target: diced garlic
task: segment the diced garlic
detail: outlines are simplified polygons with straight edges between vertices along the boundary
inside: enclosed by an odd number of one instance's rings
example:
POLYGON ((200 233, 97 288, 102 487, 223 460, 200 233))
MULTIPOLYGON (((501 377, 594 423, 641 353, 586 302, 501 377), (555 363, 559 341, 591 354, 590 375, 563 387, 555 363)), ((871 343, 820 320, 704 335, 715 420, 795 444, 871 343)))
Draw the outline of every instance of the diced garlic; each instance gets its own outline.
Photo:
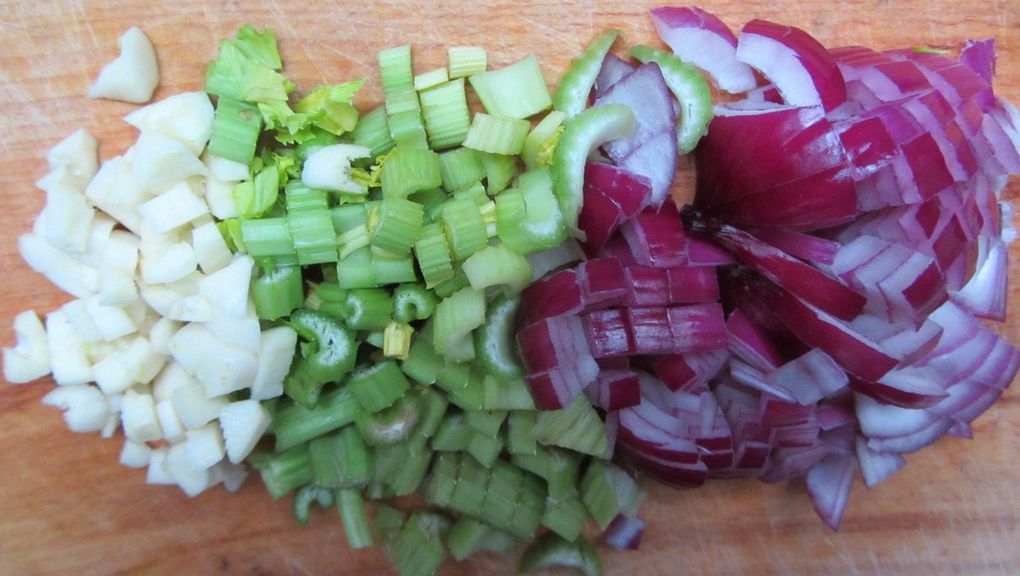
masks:
POLYGON ((61 172, 66 181, 79 191, 83 191, 88 183, 96 174, 98 166, 97 141, 90 133, 83 129, 78 129, 51 148, 46 154, 46 158, 51 174, 55 172, 61 172))
POLYGON ((148 336, 154 351, 160 354, 166 355, 170 355, 170 351, 169 344, 172 337, 181 326, 181 322, 165 317, 160 317, 153 325, 150 330, 148 336))
POLYGON ((58 386, 41 399, 43 404, 60 408, 63 412, 63 417, 70 431, 83 433, 100 431, 105 424, 108 412, 108 407, 106 399, 97 387, 88 385, 58 386))
POLYGON ((214 110, 207 94, 201 91, 175 94, 137 110, 125 116, 124 120, 141 131, 156 131, 182 143, 196 155, 201 154, 211 134, 214 115, 214 110))
POLYGON ((210 178, 231 184, 250 179, 250 170, 247 164, 228 159, 211 154, 207 151, 203 154, 202 159, 208 169, 210 178))
POLYGON ((159 194, 195 175, 205 175, 208 171, 197 156, 183 144, 160 133, 152 131, 142 131, 133 148, 132 174, 138 187, 149 194, 159 194))
POLYGON ((236 182, 224 181, 211 177, 206 182, 205 199, 213 215, 220 220, 224 220, 237 217, 238 213, 233 200, 233 192, 236 182))
POLYGON ((98 297, 93 296, 82 300, 86 311, 100 335, 101 339, 107 341, 112 341, 137 331, 137 326, 124 308, 100 305, 98 297))
POLYGON ((198 264, 204 274, 210 274, 223 268, 231 262, 232 255, 218 228, 214 223, 210 222, 197 227, 192 230, 192 242, 198 264))
POLYGON ((25 383, 42 377, 50 373, 50 361, 48 351, 47 333, 37 314, 32 310, 27 310, 16 315, 13 322, 13 330, 15 334, 16 343, 13 348, 3 347, 4 378, 8 383, 25 383))
POLYGON ((219 420, 226 446, 226 451, 229 461, 233 463, 238 463, 248 456, 270 424, 271 418, 268 412, 258 400, 251 399, 231 403, 223 407, 219 416, 219 420))
POLYGON ((152 451, 146 444, 135 442, 126 438, 119 458, 120 464, 126 467, 133 468, 144 468, 149 466, 152 453, 152 451))
POLYGON ((105 249, 106 245, 113 233, 117 222, 102 212, 96 212, 93 218, 89 233, 87 248, 85 252, 77 256, 78 260, 83 264, 98 269, 100 266, 102 253, 105 249))
POLYGON ((179 388, 187 386, 198 386, 197 382, 179 365, 173 362, 168 362, 153 383, 153 394, 154 398, 157 403, 167 400, 173 400, 175 391, 179 388))
POLYGON ((255 355, 229 345, 216 338, 208 329, 198 323, 191 323, 180 329, 172 339, 170 347, 174 359, 201 384, 207 397, 216 397, 249 387, 257 371, 257 362, 255 355))
POLYGON ((195 471, 207 470, 224 458, 225 454, 223 435, 218 424, 212 422, 204 426, 186 432, 185 448, 188 459, 195 471))
POLYGON ((66 302, 61 308, 62 312, 77 334, 83 341, 91 343, 103 340, 103 337, 88 311, 85 303, 85 299, 76 299, 66 302))
POLYGON ((110 235, 104 247, 100 258, 99 269, 104 274, 115 272, 128 275, 134 275, 137 270, 139 258, 140 241, 137 235, 123 230, 115 230, 110 235))
POLYGON ((140 394, 130 390, 125 393, 122 401, 121 412, 122 422, 125 434, 128 438, 140 443, 162 439, 163 435, 155 409, 153 398, 150 394, 140 394))
POLYGON ((147 284, 164 284, 174 282, 183 278, 197 269, 197 262, 194 251, 189 243, 181 242, 168 246, 142 243, 141 248, 141 261, 142 279, 147 284))
POLYGON ((85 297, 97 292, 99 283, 96 269, 82 264, 66 253, 51 246, 42 238, 33 233, 20 236, 18 240, 19 251, 23 259, 32 269, 41 274, 61 289, 76 297, 85 297))
POLYGON ((161 447, 152 450, 150 456, 147 470, 146 483, 152 485, 169 485, 176 484, 166 465, 169 452, 169 448, 161 447))
POLYGON ((57 384, 63 386, 70 386, 86 384, 93 380, 93 372, 91 364, 87 356, 85 343, 78 335, 62 311, 58 309, 48 314, 46 320, 47 346, 53 377, 57 384))
POLYGON ((205 202, 193 194, 187 182, 181 182, 152 199, 139 205, 139 211, 143 217, 157 232, 165 233, 185 225, 204 214, 208 214, 208 209, 205 202))
POLYGON ((261 336, 260 349, 258 357, 258 368, 251 387, 251 398, 258 400, 266 400, 278 397, 283 394, 283 382, 289 372, 294 355, 297 342, 297 333, 291 328, 287 326, 280 326, 264 331, 261 336))
POLYGON ((135 182, 132 170, 132 163, 126 154, 111 159, 104 162, 95 176, 85 189, 85 195, 95 206, 108 214, 134 233, 139 233, 141 218, 137 206, 149 198, 135 182))
POLYGON ((136 302, 139 298, 139 292, 133 276, 117 272, 107 272, 100 275, 100 284, 98 298, 99 304, 107 306, 125 306, 136 302))
POLYGON ((133 103, 142 103, 149 100, 159 83, 159 71, 154 47, 148 37, 137 27, 130 27, 117 41, 120 52, 118 57, 104 66, 95 82, 89 87, 86 94, 91 98, 107 98, 133 103))
POLYGON ((167 458, 166 467, 171 476, 180 488, 190 497, 194 497, 213 485, 212 476, 209 470, 196 470, 192 467, 188 457, 185 442, 171 446, 167 458))
POLYGON ((222 482, 226 490, 233 493, 239 489, 249 474, 245 464, 236 464, 225 461, 221 461, 210 469, 215 484, 222 482))
POLYGON ((254 261, 249 255, 237 254, 229 265, 207 276, 199 282, 199 293, 225 314, 233 316, 242 317, 246 315, 248 309, 250 285, 254 261))
POLYGON ((47 242, 55 248, 71 254, 81 254, 87 249, 91 225, 94 215, 94 210, 87 202, 82 192, 69 186, 53 185, 46 190, 46 217, 44 229, 47 242))
POLYGON ((185 437, 185 428, 171 399, 167 399, 156 402, 156 412, 163 434, 164 439, 172 443, 176 443, 182 441, 185 437))
POLYGON ((173 392, 173 403, 182 422, 187 429, 194 429, 209 423, 219 417, 219 413, 223 406, 227 405, 227 400, 221 397, 217 398, 208 398, 200 385, 181 386, 173 392))
POLYGON ((217 313, 214 317, 202 324, 221 342, 229 342, 231 346, 256 355, 260 352, 261 332, 260 320, 254 316, 242 318, 217 313))
POLYGON ((123 399, 123 395, 112 395, 114 396, 106 395, 108 409, 108 413, 106 422, 101 432, 101 437, 105 439, 113 437, 120 427, 121 421, 121 410, 123 399))

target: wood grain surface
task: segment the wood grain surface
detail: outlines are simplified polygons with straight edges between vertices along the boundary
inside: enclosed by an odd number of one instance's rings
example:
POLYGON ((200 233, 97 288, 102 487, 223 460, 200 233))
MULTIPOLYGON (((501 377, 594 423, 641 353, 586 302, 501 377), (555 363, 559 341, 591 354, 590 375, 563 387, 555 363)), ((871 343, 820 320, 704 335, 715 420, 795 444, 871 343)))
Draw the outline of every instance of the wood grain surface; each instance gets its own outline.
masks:
MULTIPOLYGON (((47 313, 67 298, 26 267, 17 255, 16 236, 28 231, 45 198, 32 184, 45 172, 44 151, 74 129, 83 126, 100 139, 103 159, 122 153, 135 136, 134 130, 119 120, 135 106, 84 98, 85 89, 105 62, 116 56, 115 40, 130 25, 140 25, 153 40, 159 56, 162 82, 156 97, 201 87, 205 63, 214 55, 218 41, 246 22, 275 28, 290 78, 306 89, 320 82, 370 78, 359 103, 372 106, 380 99, 373 54, 383 47, 412 42, 419 71, 443 64, 447 45, 479 44, 488 48, 492 64, 503 65, 533 52, 551 83, 595 32, 610 26, 624 29, 628 43, 657 43, 644 2, 484 2, 385 1, 372 3, 302 0, 149 2, 145 0, 0 0, 0 344, 11 345, 10 321, 18 311, 30 308, 47 313)), ((650 523, 640 552, 604 554, 608 575, 926 574, 1020 574, 1020 463, 1020 409, 1014 389, 975 423, 975 441, 945 439, 914 457, 904 472, 872 492, 857 484, 839 534, 831 532, 817 520, 801 485, 775 486, 749 481, 716 482, 698 491, 680 492, 647 483, 650 495, 643 513, 650 523)), ((288 502, 273 502, 254 477, 234 496, 218 488, 191 500, 172 487, 145 486, 143 472, 118 467, 119 440, 67 433, 58 411, 38 403, 53 384, 48 381, 22 386, 0 385, 0 574, 388 574, 392 571, 380 550, 348 551, 337 514, 318 514, 306 528, 292 524, 288 502)), ((999 52, 997 92, 1020 101, 1020 9, 1015 0, 959 2, 925 0, 813 1, 775 0, 770 3, 703 1, 734 28, 755 16, 801 26, 831 47, 853 43, 885 48, 925 45, 955 49, 965 37, 996 37, 999 52)), ((512 574, 515 567, 504 559, 486 555, 470 562, 444 566, 443 574, 512 574)), ((1013 343, 1020 343, 1017 308, 1000 328, 1013 343)), ((1013 304, 1020 281, 1013 273, 1013 304)), ((1019 195, 1015 179, 1007 194, 1019 195)))

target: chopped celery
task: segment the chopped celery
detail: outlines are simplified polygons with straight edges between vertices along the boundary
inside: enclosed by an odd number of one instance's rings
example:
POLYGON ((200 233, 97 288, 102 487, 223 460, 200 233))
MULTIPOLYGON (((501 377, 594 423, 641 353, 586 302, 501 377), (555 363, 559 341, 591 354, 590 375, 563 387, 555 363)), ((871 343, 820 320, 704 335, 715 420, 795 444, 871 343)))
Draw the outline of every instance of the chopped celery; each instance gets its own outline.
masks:
POLYGON ((501 436, 489 437, 477 432, 470 438, 466 451, 485 467, 491 467, 501 453, 504 446, 504 442, 501 436))
POLYGON ((543 411, 538 414, 537 421, 531 431, 531 435, 538 443, 557 446, 605 459, 609 446, 605 425, 585 396, 581 394, 564 409, 555 411, 543 411))
POLYGON ((282 218, 266 218, 243 220, 240 223, 241 238, 248 254, 254 257, 263 256, 278 256, 295 254, 294 245, 290 232, 287 219, 282 218))
POLYGON ((470 119, 463 79, 456 79, 428 89, 420 93, 422 114, 430 147, 436 150, 458 145, 463 142, 470 126, 470 119))
POLYGON ((430 341, 420 337, 415 339, 411 346, 407 359, 403 361, 401 367, 405 374, 421 384, 430 385, 435 382, 437 375, 444 365, 444 359, 436 353, 430 341))
POLYGON ((413 244, 417 241, 421 226, 424 213, 424 209, 422 205, 404 198, 392 197, 379 202, 377 206, 369 209, 370 213, 368 219, 372 226, 369 232, 369 241, 371 245, 387 251, 396 256, 401 256, 407 254, 413 244))
POLYGON ((482 508, 482 518, 494 526, 505 526, 512 519, 524 485, 524 473, 519 469, 503 461, 495 461, 492 466, 492 474, 482 508))
POLYGON ((257 107, 251 104, 222 95, 218 100, 208 147, 209 154, 248 165, 254 157, 262 123, 257 107))
MULTIPOLYGON (((486 410, 534 410, 535 406, 529 388, 522 378, 512 378, 501 381, 490 374, 486 374, 483 382, 484 388, 484 406, 486 410)), ((479 352, 479 357, 484 359, 484 353, 479 352)), ((476 336, 476 351, 479 347, 476 336)))
POLYGON ((563 242, 567 235, 566 222, 554 192, 553 173, 549 167, 543 167, 523 174, 519 180, 519 190, 505 192, 495 199, 496 209, 497 231, 502 241, 520 253, 525 254, 553 247, 563 242))
POLYGON ((439 187, 442 183, 438 154, 427 149, 398 147, 391 152, 382 166, 381 179, 383 198, 405 198, 414 192, 439 187))
POLYGON ((312 485, 305 485, 297 489, 294 493, 292 500, 292 513, 296 522, 301 525, 306 525, 309 520, 312 505, 318 503, 324 507, 331 507, 335 499, 331 490, 312 485))
POLYGON ((610 29, 599 34, 586 48, 582 55, 572 60, 566 72, 561 78, 553 99, 554 109, 563 112, 569 117, 575 116, 584 110, 587 106, 590 91, 595 82, 607 54, 614 43, 621 35, 620 30, 610 29))
POLYGON ((476 517, 480 516, 491 476, 489 470, 476 461, 473 457, 461 457, 456 485, 451 496, 449 506, 456 511, 476 517))
POLYGON ((269 272, 261 275, 252 280, 252 298, 254 302, 256 314, 261 320, 276 320, 289 314, 300 306, 304 299, 304 290, 301 271, 298 266, 276 266, 269 272))
POLYGON ((281 405, 275 414, 273 422, 276 440, 275 448, 277 452, 281 452, 353 422, 360 408, 349 387, 345 386, 323 393, 314 408, 308 409, 296 404, 281 405))
MULTIPOLYGON (((514 337, 518 313, 521 301, 519 296, 511 296, 501 295, 487 305, 486 321, 474 332, 476 353, 487 373, 501 382, 517 379, 523 375, 523 369, 517 355, 514 337)), ((518 406, 512 406, 508 408, 518 408, 518 406)), ((519 398, 519 394, 513 398, 519 398)))
POLYGON ((409 112, 420 112, 421 106, 418 94, 414 89, 407 89, 405 90, 391 91, 384 94, 384 106, 389 118, 409 112))
POLYGON ((306 484, 312 480, 312 471, 309 453, 307 445, 301 445, 276 455, 260 469, 261 478, 268 491, 273 498, 278 500, 290 492, 306 484))
POLYGON ((234 205, 240 218, 257 218, 269 211, 275 204, 279 195, 281 176, 277 166, 273 165, 260 170, 252 181, 241 182, 234 187, 231 192, 234 205))
POLYGON ((461 267, 457 267, 453 273, 452 277, 434 287, 434 293, 441 298, 447 298, 455 292, 464 288, 469 287, 469 282, 461 267))
POLYGON ((332 219, 329 211, 324 208, 288 212, 287 219, 288 227, 300 265, 308 265, 334 262, 338 261, 337 244, 332 219))
POLYGON ((482 180, 486 175, 485 169, 477 152, 469 148, 462 147, 439 154, 440 168, 443 188, 449 192, 455 192, 482 180))
POLYGON ((371 531, 365 511, 364 504, 360 491, 353 489, 340 489, 338 499, 339 509, 348 543, 352 549, 361 549, 372 545, 371 531))
POLYGON ((524 142, 531 127, 529 121, 490 115, 482 113, 476 113, 463 141, 465 147, 484 152, 506 155, 517 155, 522 151, 524 142))
POLYGON ((421 409, 420 422, 416 429, 416 433, 421 436, 428 439, 434 436, 446 414, 449 404, 446 397, 433 389, 421 387, 416 391, 419 398, 419 405, 421 409))
POLYGON ((352 252, 338 262, 336 269, 339 287, 346 289, 352 289, 371 288, 377 285, 371 249, 367 245, 352 252))
POLYGON ((530 432, 537 420, 537 412, 530 410, 513 410, 508 417, 508 437, 507 446, 510 453, 513 454, 532 455, 536 453, 537 447, 536 441, 531 437, 530 432))
POLYGON ((427 288, 432 288, 453 278, 454 272, 452 264, 449 244, 442 227, 438 224, 430 224, 423 227, 419 235, 419 239, 415 244, 414 249, 421 273, 427 288))
POLYGON ((531 454, 512 454, 511 461, 515 466, 532 473, 540 477, 545 478, 549 475, 551 467, 551 458, 548 450, 537 450, 531 454))
POLYGON ((682 62, 676 55, 644 46, 633 46, 628 53, 643 63, 654 62, 659 66, 667 85, 679 103, 676 129, 679 154, 686 154, 692 151, 702 137, 706 134, 713 115, 710 86, 698 70, 682 62))
POLYGON ((460 47, 452 47, 448 49, 449 78, 458 78, 465 77, 485 72, 487 65, 487 53, 483 48, 474 46, 464 46, 460 47))
POLYGON ((309 210, 328 210, 328 200, 326 191, 308 187, 300 180, 289 180, 285 187, 285 206, 288 213, 309 210))
POLYGON ((562 130, 561 127, 566 117, 565 113, 555 110, 548 113, 531 131, 526 138, 522 152, 522 158, 527 169, 532 170, 551 163, 545 156, 551 151, 562 130))
POLYGON ((378 538, 388 545, 392 543, 399 534, 407 516, 404 512, 384 504, 376 506, 372 525, 372 529, 378 538))
POLYGON ((381 411, 372 414, 363 412, 358 414, 355 419, 357 429, 367 444, 374 446, 394 444, 405 440, 412 434, 421 417, 421 410, 417 397, 405 394, 401 397, 391 406, 381 411))
POLYGON ((628 137, 634 130, 636 121, 630 108, 620 104, 605 104, 579 113, 566 121, 564 130, 559 139, 555 149, 555 157, 552 166, 555 193, 567 226, 572 231, 577 231, 577 220, 583 201, 583 183, 585 163, 591 151, 605 142, 628 137))
POLYGON ((468 337, 471 331, 484 323, 485 319, 485 297, 483 292, 468 288, 463 288, 438 304, 434 316, 434 324, 433 343, 438 354, 446 355, 451 351, 458 340, 468 337))
POLYGON ((415 272, 413 259, 409 257, 392 257, 388 255, 374 254, 372 261, 372 267, 375 279, 377 285, 397 284, 416 281, 417 277, 415 272))
POLYGON ((463 262, 462 267, 473 289, 478 290, 483 290, 491 286, 504 285, 509 293, 518 293, 531 282, 532 274, 531 266, 525 257, 502 244, 497 244, 484 247, 469 257, 463 262))
POLYGON ((391 296, 386 290, 376 288, 372 289, 356 289, 348 292, 343 307, 344 318, 348 326, 357 330, 383 330, 389 324, 393 305, 391 296))
POLYGON ((475 432, 467 423, 465 413, 447 413, 440 424, 431 440, 432 447, 436 450, 448 452, 458 452, 466 450, 469 443, 475 432))
POLYGON ((413 89, 413 80, 411 47, 409 44, 383 50, 378 53, 379 72, 384 93, 408 89, 413 89))
POLYGON ((435 295, 420 284, 402 284, 394 290, 393 299, 393 317, 396 321, 407 323, 417 320, 424 320, 432 316, 438 303, 438 299, 435 295))
POLYGON ((432 466, 431 477, 426 487, 424 497, 427 503, 443 507, 449 506, 456 485, 460 462, 460 456, 454 452, 437 454, 432 466))
POLYGON ((517 505, 509 523, 503 527, 519 538, 528 539, 533 536, 539 525, 544 512, 546 495, 541 481, 530 475, 524 473, 517 505))
POLYGON ((582 530, 587 516, 585 508, 575 492, 561 499, 547 498, 546 504, 542 520, 542 524, 561 537, 568 541, 573 542, 577 540, 582 530))
POLYGON ((436 572, 445 558, 446 553, 442 541, 446 538, 451 526, 450 520, 439 514, 431 512, 416 512, 405 522, 397 539, 391 548, 393 562, 402 576, 431 576, 436 572))
POLYGON ((492 410, 490 411, 484 411, 468 412, 466 416, 468 425, 476 431, 487 437, 493 438, 497 436, 501 427, 507 416, 507 412, 502 410, 492 410))
POLYGON ((486 110, 489 114, 510 118, 525 119, 546 109, 552 105, 550 94, 537 59, 532 54, 521 60, 503 68, 470 76, 470 82, 486 110))
POLYGON ((577 493, 578 476, 581 463, 581 455, 575 452, 555 449, 549 449, 549 467, 546 477, 549 496, 554 499, 563 499, 577 493))
POLYGON ((491 529, 484 523, 466 516, 461 516, 455 523, 450 532, 448 543, 451 553, 456 560, 463 560, 470 556, 481 548, 491 529))
POLYGON ((343 236, 351 231, 362 227, 366 227, 367 221, 367 215, 365 203, 356 203, 354 204, 348 204, 331 208, 330 211, 335 233, 339 236, 343 236))
POLYGON ((361 369, 351 376, 348 384, 357 400, 364 410, 370 413, 379 412, 391 406, 408 391, 410 386, 407 380, 393 361, 387 361, 361 369))
POLYGON ((486 193, 490 196, 495 196, 505 189, 517 174, 518 167, 517 156, 489 153, 477 153, 484 167, 487 184, 486 189, 486 193))
POLYGON ((392 141, 397 148, 427 150, 427 136, 423 119, 420 110, 409 109, 386 117, 392 141))
POLYGON ((406 496, 412 494, 418 490, 428 472, 433 453, 425 437, 415 436, 400 445, 404 448, 403 463, 391 481, 395 496, 406 496))
POLYGON ((351 134, 352 140, 354 144, 369 148, 373 157, 387 153, 394 146, 387 120, 385 108, 381 106, 368 113, 362 115, 351 134))
POLYGON ((449 242, 451 253, 454 259, 459 261, 465 259, 487 245, 487 239, 486 226, 477 205, 469 199, 452 199, 447 201, 440 217, 447 238, 449 242))
POLYGON ((568 542, 554 532, 548 532, 530 545, 525 551, 520 561, 518 571, 524 573, 558 567, 571 568, 576 570, 585 576, 602 576, 603 570, 597 551, 582 537, 574 542, 568 542))
POLYGON ((450 79, 448 73, 447 68, 441 67, 422 73, 415 75, 413 81, 414 89, 420 92, 444 83, 450 79))
POLYGON ((627 473, 609 462, 592 459, 580 484, 581 498, 588 510, 601 528, 605 529, 616 516, 621 514, 630 515, 635 514, 643 496, 643 491, 627 473))

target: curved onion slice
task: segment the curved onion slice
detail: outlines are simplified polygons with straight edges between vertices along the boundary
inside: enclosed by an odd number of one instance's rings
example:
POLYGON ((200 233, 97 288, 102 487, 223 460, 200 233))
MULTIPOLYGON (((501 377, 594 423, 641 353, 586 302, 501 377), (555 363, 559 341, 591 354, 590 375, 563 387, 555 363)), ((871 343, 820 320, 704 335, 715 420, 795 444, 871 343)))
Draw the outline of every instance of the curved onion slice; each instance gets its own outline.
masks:
POLYGON ((645 200, 654 207, 660 206, 665 199, 676 173, 677 161, 676 118, 673 106, 673 97, 657 64, 649 63, 641 66, 615 83, 596 99, 594 105, 619 104, 628 106, 634 113, 638 125, 631 137, 610 141, 604 147, 607 155, 621 167, 631 172, 649 178, 651 185, 651 196, 645 200))
POLYGON ((757 83, 751 68, 736 59, 737 39, 732 32, 718 17, 697 7, 662 7, 651 10, 652 21, 660 37, 684 62, 704 70, 722 90, 733 93, 745 92, 755 87, 757 83))
POLYGON ((814 503, 816 511, 825 523, 834 530, 838 529, 846 506, 856 470, 856 459, 849 455, 830 454, 823 459, 810 470, 807 475, 807 490, 814 503))
POLYGON ((760 20, 753 20, 744 26, 739 36, 736 53, 737 59, 757 69, 778 88, 786 103, 801 106, 821 105, 827 112, 846 102, 846 92, 843 78, 836 63, 820 43, 801 29, 760 20))

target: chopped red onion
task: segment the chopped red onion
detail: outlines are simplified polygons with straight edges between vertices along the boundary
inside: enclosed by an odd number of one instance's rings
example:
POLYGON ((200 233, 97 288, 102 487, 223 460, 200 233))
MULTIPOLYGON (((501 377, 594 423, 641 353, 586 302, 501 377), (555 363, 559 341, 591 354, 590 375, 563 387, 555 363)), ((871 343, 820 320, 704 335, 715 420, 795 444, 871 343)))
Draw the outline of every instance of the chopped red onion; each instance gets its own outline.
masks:
POLYGON ((786 391, 798 402, 805 405, 813 405, 823 398, 830 396, 847 387, 849 380, 843 371, 830 356, 818 349, 814 349, 765 375, 765 381, 775 387, 786 391))
POLYGON ((617 550, 638 550, 646 525, 644 521, 635 516, 628 516, 620 514, 616 516, 610 523, 603 534, 603 539, 607 545, 617 550))
POLYGON ((838 530, 849 496, 856 470, 856 459, 848 455, 829 454, 810 470, 807 475, 807 490, 812 499, 817 513, 828 526, 834 530, 838 530))
POLYGON ((578 273, 572 269, 567 269, 553 274, 528 286, 522 293, 522 315, 521 326, 527 326, 546 318, 568 314, 575 314, 584 309, 585 305, 578 273))
POLYGON ((756 81, 752 69, 736 58, 737 39, 730 29, 716 16, 697 7, 662 7, 651 10, 652 20, 660 37, 684 62, 704 70, 722 90, 733 93, 745 92, 755 87, 756 81))
POLYGON ((622 233, 636 261, 643 265, 665 268, 683 265, 687 262, 686 251, 686 234, 674 203, 666 203, 659 210, 645 209, 623 225, 622 233))
POLYGON ((900 454, 876 452, 867 445, 867 440, 862 436, 858 435, 855 442, 856 455, 862 478, 868 488, 872 488, 883 482, 907 465, 906 459, 900 454))
POLYGON ((602 94, 621 79, 635 70, 635 66, 616 56, 610 53, 606 55, 601 68, 597 77, 593 88, 595 98, 602 94))
POLYGON ((825 48, 819 42, 802 30, 761 20, 753 20, 745 25, 739 36, 736 53, 737 59, 762 72, 765 77, 778 88, 785 102, 796 105, 822 105, 828 112, 846 102, 845 84, 838 67, 825 48))

